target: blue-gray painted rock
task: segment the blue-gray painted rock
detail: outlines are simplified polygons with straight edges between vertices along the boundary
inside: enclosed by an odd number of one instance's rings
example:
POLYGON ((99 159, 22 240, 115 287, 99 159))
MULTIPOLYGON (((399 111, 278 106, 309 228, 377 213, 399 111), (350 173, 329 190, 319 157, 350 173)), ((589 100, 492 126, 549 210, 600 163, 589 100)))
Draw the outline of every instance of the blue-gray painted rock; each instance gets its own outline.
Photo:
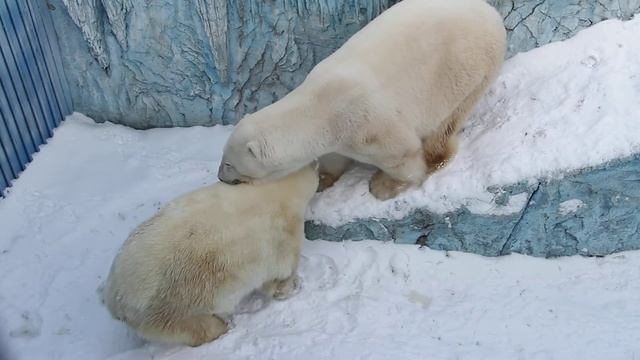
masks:
POLYGON ((306 222, 306 233, 308 238, 342 241, 368 239, 389 240, 401 243, 416 243, 436 249, 471 252, 489 256, 497 256, 514 252, 543 257, 553 257, 579 254, 589 256, 599 256, 630 249, 640 249, 640 155, 628 159, 616 161, 598 168, 584 170, 558 179, 529 184, 520 184, 499 189, 495 193, 509 195, 527 192, 530 198, 527 204, 520 213, 504 216, 475 215, 464 208, 445 214, 434 214, 422 209, 416 210, 402 220, 374 219, 356 219, 352 222, 338 227, 333 227, 311 221, 306 222))
MULTIPOLYGON (((299 84, 314 65, 337 49, 345 40, 398 0, 250 0, 242 1, 212 0, 183 1, 81 0, 48 0, 61 46, 66 74, 70 85, 75 109, 101 121, 110 121, 141 128, 235 123, 244 115, 276 101, 299 84)), ((640 0, 489 0, 503 15, 509 35, 509 55, 557 40, 565 39, 593 23, 610 18, 628 18, 640 9, 640 0)))

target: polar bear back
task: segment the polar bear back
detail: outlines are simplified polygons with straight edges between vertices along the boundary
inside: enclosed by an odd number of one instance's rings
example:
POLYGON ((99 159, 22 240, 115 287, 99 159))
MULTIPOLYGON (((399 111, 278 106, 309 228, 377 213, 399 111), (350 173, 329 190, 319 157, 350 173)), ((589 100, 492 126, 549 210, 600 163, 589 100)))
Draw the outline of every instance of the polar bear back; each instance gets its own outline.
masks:
POLYGON ((337 51, 314 68, 298 91, 305 94, 312 93, 319 106, 333 108, 343 106, 353 108, 354 104, 361 103, 373 113, 371 119, 385 122, 385 116, 396 118, 395 114, 402 113, 398 118, 420 134, 426 135, 434 131, 460 103, 470 91, 483 82, 492 82, 496 76, 504 57, 506 46, 506 34, 501 17, 494 8, 482 0, 404 0, 384 12, 351 38, 337 51))
POLYGON ((249 184, 234 186, 218 183, 183 195, 170 202, 153 217, 140 225, 129 237, 114 260, 104 293, 105 302, 116 318, 125 320, 136 327, 149 317, 149 309, 160 308, 167 312, 176 312, 175 316, 184 316, 185 312, 230 313, 241 297, 271 279, 290 276, 291 262, 296 261, 303 236, 303 221, 304 211, 317 186, 316 170, 306 168, 279 181, 258 185, 249 184))

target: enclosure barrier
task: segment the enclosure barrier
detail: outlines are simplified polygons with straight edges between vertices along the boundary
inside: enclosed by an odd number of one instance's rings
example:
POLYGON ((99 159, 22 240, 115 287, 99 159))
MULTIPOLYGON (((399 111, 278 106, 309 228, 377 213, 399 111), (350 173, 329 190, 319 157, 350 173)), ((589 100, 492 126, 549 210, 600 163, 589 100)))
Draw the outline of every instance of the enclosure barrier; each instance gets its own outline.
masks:
POLYGON ((4 191, 25 167, 39 147, 52 135, 53 130, 72 109, 71 100, 63 73, 61 57, 47 2, 32 0, 1 0, 0 5, 0 174, 0 195, 4 191))

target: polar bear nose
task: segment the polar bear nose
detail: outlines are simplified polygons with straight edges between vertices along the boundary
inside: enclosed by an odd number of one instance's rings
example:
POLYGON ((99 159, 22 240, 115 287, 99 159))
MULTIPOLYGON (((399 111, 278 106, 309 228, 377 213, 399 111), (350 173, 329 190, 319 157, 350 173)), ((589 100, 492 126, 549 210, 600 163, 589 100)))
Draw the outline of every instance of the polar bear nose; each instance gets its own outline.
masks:
POLYGON ((235 179, 231 180, 220 177, 219 176, 219 180, 224 183, 227 184, 232 185, 236 185, 241 184, 241 181, 239 179, 235 179))
POLYGON ((222 182, 231 185, 237 185, 241 183, 240 179, 238 179, 233 168, 232 168, 230 164, 222 162, 220 166, 218 172, 218 179, 222 182))
POLYGON ((240 180, 236 179, 230 179, 220 174, 219 173, 218 179, 222 182, 226 184, 232 185, 236 185, 240 184, 240 180))

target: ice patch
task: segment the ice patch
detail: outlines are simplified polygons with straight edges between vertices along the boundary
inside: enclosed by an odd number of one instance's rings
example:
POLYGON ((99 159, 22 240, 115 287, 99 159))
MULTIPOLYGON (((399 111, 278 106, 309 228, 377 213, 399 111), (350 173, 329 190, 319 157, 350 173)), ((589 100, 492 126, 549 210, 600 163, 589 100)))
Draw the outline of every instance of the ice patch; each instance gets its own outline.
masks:
POLYGON ((582 200, 578 199, 570 199, 559 204, 559 208, 558 210, 561 215, 568 215, 572 213, 574 213, 579 209, 585 206, 585 204, 582 200))

